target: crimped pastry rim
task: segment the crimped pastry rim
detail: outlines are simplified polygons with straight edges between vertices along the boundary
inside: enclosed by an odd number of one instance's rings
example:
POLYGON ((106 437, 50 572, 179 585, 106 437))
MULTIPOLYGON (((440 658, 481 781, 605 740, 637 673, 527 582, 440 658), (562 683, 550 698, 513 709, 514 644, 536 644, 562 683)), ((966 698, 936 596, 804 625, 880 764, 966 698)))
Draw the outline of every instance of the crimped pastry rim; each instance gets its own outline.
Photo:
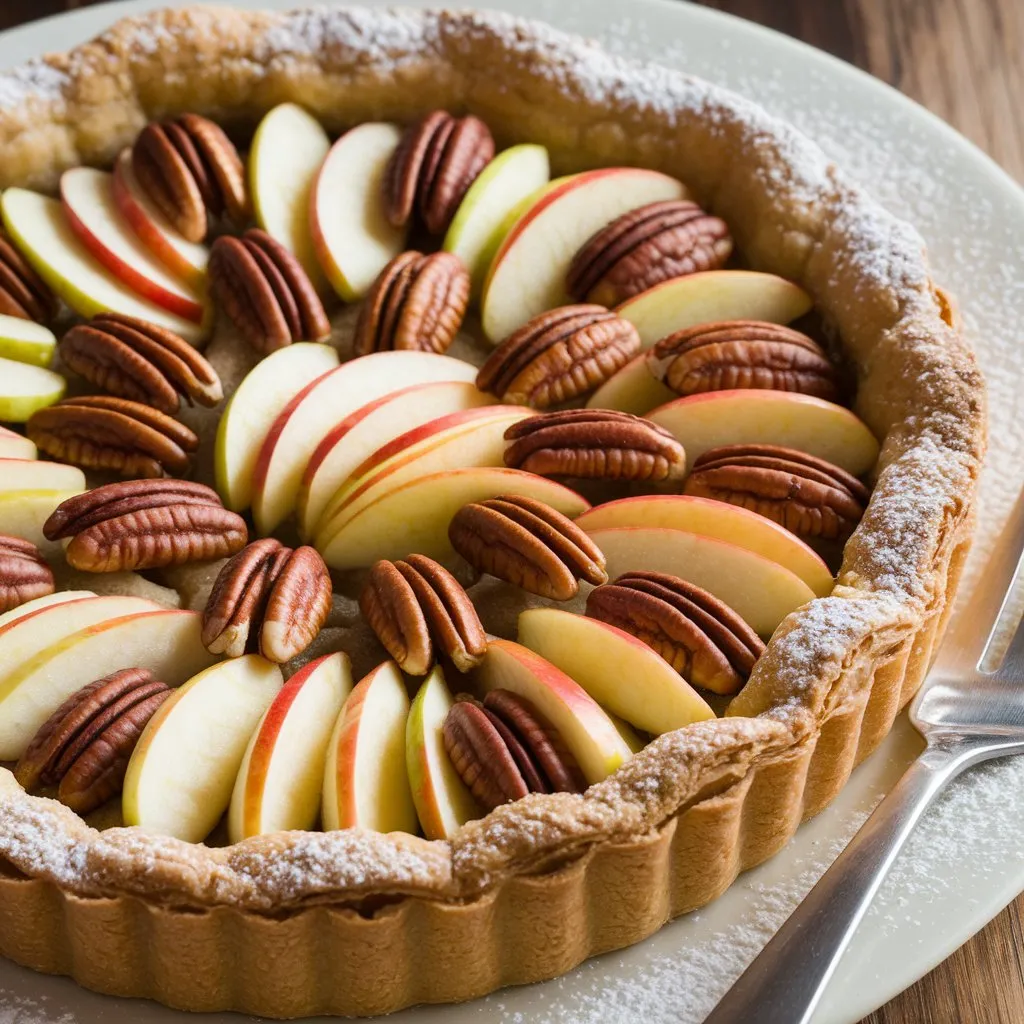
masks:
POLYGON ((80 162, 106 164, 149 117, 188 109, 246 123, 281 99, 303 99, 325 122, 406 116, 432 106, 471 110, 485 118, 502 141, 545 141, 558 164, 636 163, 674 172, 691 186, 704 206, 726 218, 751 265, 794 279, 804 286, 842 337, 861 382, 856 410, 884 440, 878 482, 867 514, 847 547, 836 591, 786 619, 725 719, 695 725, 658 739, 613 776, 582 795, 531 796, 466 826, 450 843, 363 832, 280 834, 216 850, 118 828, 97 834, 61 805, 22 794, 10 773, 0 770, 0 857, 20 872, 81 896, 138 896, 155 904, 275 912, 319 903, 348 904, 371 895, 418 896, 457 903, 475 898, 512 876, 547 870, 590 849, 649 835, 673 816, 805 744, 850 697, 850 685, 921 628, 945 595, 945 565, 970 516, 985 442, 984 386, 971 353, 930 275, 919 236, 857 189, 801 133, 726 90, 659 67, 624 61, 538 24, 495 14, 434 11, 313 10, 282 14, 187 8, 120 22, 96 41, 0 81, 21 100, 0 110, 0 185, 52 186, 62 168, 80 162))

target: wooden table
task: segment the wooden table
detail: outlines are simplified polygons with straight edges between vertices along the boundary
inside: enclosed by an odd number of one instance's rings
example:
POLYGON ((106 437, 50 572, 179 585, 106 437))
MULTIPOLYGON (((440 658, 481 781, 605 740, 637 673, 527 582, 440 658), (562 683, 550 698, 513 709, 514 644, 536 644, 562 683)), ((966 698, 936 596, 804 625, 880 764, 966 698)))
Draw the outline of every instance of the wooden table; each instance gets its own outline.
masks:
MULTIPOLYGON (((705 4, 770 26, 832 53, 872 73, 932 110, 987 152, 1018 180, 1024 182, 1024 124, 1017 107, 1024 90, 1024 4, 1019 0, 699 0, 705 4)), ((1024 1024, 1024 899, 1022 895, 980 933, 924 979, 871 1016, 862 1024, 1024 1024)), ((0 30, 48 14, 88 5, 93 0, 0 0, 0 30)))

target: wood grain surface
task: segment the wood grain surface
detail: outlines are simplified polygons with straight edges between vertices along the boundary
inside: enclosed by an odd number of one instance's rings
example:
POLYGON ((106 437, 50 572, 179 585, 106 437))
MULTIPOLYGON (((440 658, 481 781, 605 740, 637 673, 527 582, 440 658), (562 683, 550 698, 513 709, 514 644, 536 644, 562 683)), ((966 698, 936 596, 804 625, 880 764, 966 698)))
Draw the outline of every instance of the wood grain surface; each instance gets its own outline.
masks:
MULTIPOLYGON (((1018 180, 1024 182, 1024 120, 1018 110, 1024 91, 1024 0, 702 0, 706 4, 790 34, 865 69, 929 108, 982 148, 1018 180)), ((979 934, 924 979, 865 1020, 862 1024, 1024 1024, 1024 900, 1021 896, 979 934)), ((43 16, 88 5, 92 0, 0 0, 0 30, 43 16)))

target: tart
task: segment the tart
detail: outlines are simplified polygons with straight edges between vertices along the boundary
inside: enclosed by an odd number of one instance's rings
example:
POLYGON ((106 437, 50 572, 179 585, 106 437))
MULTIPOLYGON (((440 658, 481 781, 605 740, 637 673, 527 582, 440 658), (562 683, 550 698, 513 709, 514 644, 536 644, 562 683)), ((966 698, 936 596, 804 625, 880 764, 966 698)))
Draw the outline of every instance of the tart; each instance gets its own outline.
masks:
POLYGON ((0 954, 106 993, 153 998, 174 1007, 285 1016, 385 1013, 414 1003, 455 1001, 563 973, 589 956, 636 942, 717 896, 831 801, 917 689, 942 635, 969 542, 985 433, 985 388, 948 296, 933 283, 919 236, 860 191, 808 139, 739 96, 664 68, 627 62, 543 26, 495 14, 328 9, 276 14, 194 7, 120 22, 95 42, 11 72, 3 81, 0 276, 5 358, 0 417, 28 426, 0 430, 6 500, 0 506, 0 649, 25 660, 0 678, 0 761, 0 798, 0 954), (295 792, 278 808, 249 800, 277 710, 295 792), (72 309, 53 368, 53 290, 72 309), (297 782, 324 774, 312 800, 297 782))

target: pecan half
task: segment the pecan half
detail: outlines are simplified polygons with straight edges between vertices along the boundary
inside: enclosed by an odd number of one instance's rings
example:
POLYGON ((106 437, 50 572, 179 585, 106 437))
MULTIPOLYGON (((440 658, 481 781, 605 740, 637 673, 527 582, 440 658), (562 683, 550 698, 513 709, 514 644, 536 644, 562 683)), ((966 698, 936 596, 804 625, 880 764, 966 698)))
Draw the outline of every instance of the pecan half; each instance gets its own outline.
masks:
POLYGON ((577 301, 613 306, 668 279, 721 267, 731 254, 733 245, 727 224, 719 218, 706 213, 695 203, 684 200, 667 200, 648 204, 624 214, 591 237, 575 255, 567 275, 567 291, 577 301))
POLYGON ((686 494, 716 499, 747 508, 771 519, 799 536, 843 540, 850 535, 864 513, 871 493, 858 479, 839 467, 824 460, 793 449, 770 445, 731 445, 708 450, 695 461, 684 488, 686 494))
POLYGON ((405 251, 388 263, 374 282, 360 310, 355 330, 354 345, 357 354, 363 355, 382 350, 418 350, 443 353, 449 348, 464 318, 469 299, 470 277, 460 259, 452 253, 438 252, 425 256, 415 251, 405 251))
POLYGON ((505 465, 541 475, 657 482, 683 477, 687 461, 683 447, 668 431, 646 419, 631 414, 606 410, 579 409, 540 414, 515 423, 506 430, 504 437, 513 443, 504 451, 505 465))
POLYGON ((598 305, 564 306, 538 315, 505 339, 485 362, 477 377, 477 386, 507 402, 543 409, 594 390, 615 373, 640 351, 641 343, 637 329, 629 322, 598 305))
POLYGON ((57 459, 88 469, 112 471, 124 476, 156 478, 169 475, 182 475, 189 469, 190 455, 198 449, 199 439, 190 429, 164 413, 144 404, 121 398, 102 396, 87 396, 64 400, 34 413, 26 425, 27 434, 40 450, 57 459))
POLYGON ((58 308, 58 303, 50 288, 21 255, 5 233, 0 232, 0 314, 12 316, 47 324, 55 318, 58 308))
POLYGON ((38 731, 15 768, 16 779, 29 792, 43 786, 59 786, 58 799, 79 814, 88 814, 121 792, 130 757, 146 725, 171 692, 165 684, 156 680, 147 669, 129 668, 100 679, 79 690, 60 706, 38 731))
POLYGON ((761 321, 737 320, 702 324, 676 332, 659 341, 647 355, 647 364, 654 376, 681 395, 728 389, 771 389, 798 392, 833 401, 839 398, 836 369, 822 348, 805 334, 784 326, 761 321))
POLYGON ((704 589, 672 575, 654 572, 631 572, 622 575, 612 583, 596 588, 588 597, 586 614, 621 628, 646 643, 692 684, 722 694, 735 693, 744 685, 765 645, 736 612, 704 589))
POLYGON ((61 502, 43 526, 44 536, 51 541, 71 538, 64 555, 71 566, 82 571, 101 572, 147 569, 222 558, 235 553, 245 545, 248 532, 243 518, 223 507, 215 491, 201 484, 178 480, 152 480, 140 479, 107 484, 61 502))
POLYGON ((479 663, 487 647, 486 635, 471 599, 462 586, 444 567, 426 556, 413 554, 403 561, 380 560, 372 567, 360 596, 360 607, 364 617, 382 644, 404 671, 412 675, 426 675, 434 661, 435 650, 449 658, 460 672, 466 672, 479 663))
POLYGON ((528 701, 509 691, 499 689, 488 693, 482 704, 472 699, 458 699, 448 712, 442 730, 445 747, 458 774, 476 799, 487 811, 535 792, 582 792, 586 787, 578 766, 559 735, 528 701))
POLYGON ((474 567, 538 595, 561 601, 569 600, 578 593, 580 578, 596 585, 607 581, 604 556, 594 542, 566 516, 540 501, 516 495, 508 495, 462 506, 449 524, 449 538, 454 549, 474 567))
POLYGON ((52 571, 36 545, 30 541, 18 537, 0 534, 0 613, 6 612, 31 600, 53 593, 56 587, 52 571))
POLYGON ((321 301, 302 266, 286 248, 262 230, 250 229, 240 238, 222 235, 212 245, 208 270, 211 293, 215 301, 250 345, 259 352, 266 354, 296 341, 322 341, 330 336, 331 326, 321 301))
POLYGON ((182 338, 165 328, 131 317, 103 312, 88 323, 74 326, 63 337, 60 344, 61 358, 66 366, 97 387, 118 396, 139 402, 171 415, 179 411, 182 400, 211 407, 223 399, 223 390, 218 374, 206 359, 182 338))
POLYGON ((237 225, 245 224, 250 211, 244 166, 236 148, 221 128, 212 121, 194 114, 185 114, 174 120, 149 124, 138 136, 132 150, 132 168, 140 185, 154 203, 184 237, 193 242, 203 241, 209 230, 209 214, 217 216, 224 212, 237 225))
POLYGON ((438 109, 407 129, 385 171, 383 182, 385 207, 389 221, 396 226, 408 224, 415 208, 428 232, 437 235, 446 230, 470 186, 495 154, 494 141, 486 124, 474 116, 458 118, 438 109))
POLYGON ((312 547, 288 548, 272 537, 251 543, 227 562, 221 570, 211 591, 203 616, 203 643, 211 653, 239 657, 249 650, 258 651, 268 660, 283 663, 303 652, 316 637, 330 613, 332 597, 332 584, 328 570, 319 554, 312 547))

